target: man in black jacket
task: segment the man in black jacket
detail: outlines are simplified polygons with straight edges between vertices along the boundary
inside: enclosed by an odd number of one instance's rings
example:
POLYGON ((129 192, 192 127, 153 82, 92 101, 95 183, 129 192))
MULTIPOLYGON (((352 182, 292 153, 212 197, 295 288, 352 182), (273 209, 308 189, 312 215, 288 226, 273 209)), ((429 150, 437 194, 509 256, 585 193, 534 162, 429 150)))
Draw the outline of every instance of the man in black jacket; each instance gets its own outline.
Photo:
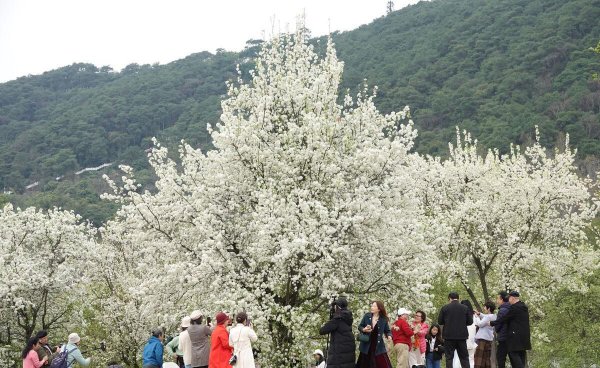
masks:
POLYGON ((467 326, 473 324, 473 315, 466 306, 459 303, 459 295, 455 291, 448 294, 449 303, 442 308, 439 315, 438 322, 442 327, 442 335, 445 342, 446 367, 452 367, 455 350, 457 352, 462 368, 470 368, 468 352, 466 342, 468 335, 467 326))
MULTIPOLYGON (((506 360, 508 353, 506 345, 507 333, 506 323, 496 323, 494 326, 496 333, 498 343, 497 348, 496 356, 497 362, 497 368, 505 368, 506 364, 506 360)), ((499 291, 497 298, 497 302, 498 308, 497 319, 505 315, 508 311, 510 307, 509 298, 509 294, 505 291, 499 291)))
POLYGON ((330 345, 327 357, 327 368, 354 368, 355 364, 355 340, 352 328, 352 320, 353 322, 352 312, 347 309, 348 303, 345 298, 337 298, 333 304, 334 312, 333 316, 319 331, 320 335, 330 334, 330 345))
POLYGON ((511 305, 507 312, 502 316, 498 317, 496 321, 489 322, 491 326, 503 323, 506 327, 506 345, 512 368, 524 368, 526 365, 526 350, 531 350, 530 331, 528 308, 526 304, 520 301, 520 295, 518 291, 511 291, 509 294, 509 302, 511 305))

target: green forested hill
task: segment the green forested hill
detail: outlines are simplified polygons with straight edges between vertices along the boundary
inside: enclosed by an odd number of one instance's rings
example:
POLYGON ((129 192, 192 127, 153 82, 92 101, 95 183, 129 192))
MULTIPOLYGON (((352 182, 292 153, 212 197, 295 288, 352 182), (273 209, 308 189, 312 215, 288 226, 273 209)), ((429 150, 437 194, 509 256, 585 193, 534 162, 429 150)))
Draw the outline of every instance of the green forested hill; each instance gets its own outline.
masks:
POLYGON ((411 106, 420 132, 419 150, 437 153, 455 134, 455 124, 470 130, 487 146, 506 147, 508 142, 525 143, 531 138, 534 124, 540 125, 546 143, 551 144, 562 139, 562 132, 570 133, 572 142, 580 148, 581 158, 600 153, 600 83, 591 81, 591 75, 600 68, 600 58, 589 50, 600 38, 600 1, 520 0, 495 0, 481 1, 443 0, 422 3, 394 13, 369 25, 339 36, 337 42, 340 58, 346 62, 345 84, 353 87, 365 76, 380 87, 379 106, 385 110, 393 110, 405 103, 411 106))
MULTIPOLYGON (((566 133, 570 133, 572 145, 578 146, 582 169, 586 172, 597 171, 600 152, 600 82, 592 80, 592 74, 600 70, 600 57, 589 50, 600 38, 600 0, 436 0, 420 3, 392 13, 358 29, 333 35, 340 58, 345 61, 344 87, 356 92, 365 77, 371 85, 379 85, 378 106, 384 111, 398 110, 409 104, 419 131, 418 151, 443 154, 448 141, 453 139, 456 125, 469 130, 486 146, 507 147, 509 143, 526 144, 532 139, 535 124, 541 127, 543 141, 549 145, 562 142, 566 133)), ((237 62, 249 69, 248 59, 256 49, 255 42, 249 42, 248 48, 240 54, 231 52, 199 53, 166 65, 130 65, 119 73, 89 64, 76 64, 36 76, 22 78, 0 85, 0 188, 13 192, 0 200, 42 206, 58 205, 76 210, 97 223, 109 217, 112 209, 98 199, 98 193, 105 190, 97 172, 74 175, 74 171, 108 162, 127 163, 141 170, 142 179, 150 175, 145 168, 145 152, 152 136, 158 136, 164 144, 174 148, 181 138, 204 148, 211 147, 205 124, 218 121, 220 99, 225 92, 225 81, 234 77, 237 62), (40 184, 28 191, 24 188, 33 181, 40 184)))

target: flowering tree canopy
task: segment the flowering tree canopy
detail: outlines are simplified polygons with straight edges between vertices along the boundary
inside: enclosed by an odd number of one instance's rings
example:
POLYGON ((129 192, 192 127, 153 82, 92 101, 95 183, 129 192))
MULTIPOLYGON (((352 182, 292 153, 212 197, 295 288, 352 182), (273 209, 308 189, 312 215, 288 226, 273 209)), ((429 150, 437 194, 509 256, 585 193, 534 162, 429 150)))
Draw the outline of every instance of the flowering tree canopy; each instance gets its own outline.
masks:
MULTIPOLYGON (((90 266, 86 256, 92 249, 94 229, 81 222, 81 218, 73 213, 56 209, 44 211, 31 208, 14 210, 12 205, 6 205, 0 213, 0 308, 5 316, 14 315, 11 320, 14 324, 6 326, 9 332, 11 327, 17 331, 18 339, 22 341, 28 339, 36 329, 50 329, 69 321, 73 316, 72 307, 83 293, 82 283, 87 275, 83 271, 90 266)), ((13 339, 9 336, 8 343, 13 339)))
POLYGON ((483 156, 478 153, 477 143, 466 132, 462 137, 457 131, 457 145, 450 145, 449 159, 428 158, 422 165, 428 168, 429 173, 420 177, 424 182, 422 195, 428 215, 446 229, 440 236, 445 240, 438 247, 438 254, 445 264, 444 272, 459 279, 475 304, 481 296, 488 301, 495 291, 516 288, 526 291, 530 301, 537 302, 551 296, 551 292, 559 287, 585 288, 579 281, 597 266, 598 255, 586 240, 584 230, 597 213, 598 205, 590 179, 578 176, 574 162, 575 152, 567 144, 562 151, 556 150, 552 155, 540 145, 537 135, 535 143, 521 152, 518 147, 512 147, 507 155, 500 155, 497 150, 490 150, 483 156), (479 286, 473 286, 475 279, 479 286), (474 289, 481 290, 476 295, 474 289))
POLYGON ((115 194, 109 197, 125 203, 118 215, 120 221, 129 223, 127 232, 137 233, 147 246, 146 252, 167 257, 174 268, 186 271, 163 275, 163 282, 183 288, 193 288, 201 294, 204 308, 245 309, 256 316, 254 322, 262 335, 261 348, 272 366, 296 365, 310 347, 308 339, 327 315, 326 306, 331 297, 341 294, 351 295, 355 302, 379 295, 398 302, 409 293, 413 302, 426 300, 427 268, 407 267, 424 248, 420 207, 406 166, 416 133, 410 121, 404 125, 408 110, 383 116, 378 112, 366 90, 355 100, 346 95, 343 105, 338 104, 338 88, 343 66, 337 59, 330 40, 323 60, 318 58, 300 30, 293 36, 276 37, 264 47, 247 84, 240 80, 229 85, 227 99, 223 101, 221 122, 211 129, 215 150, 204 154, 183 143, 180 150, 181 165, 169 159, 167 150, 157 145, 149 160, 158 175, 157 192, 141 192, 129 174, 120 188, 114 183, 115 194))

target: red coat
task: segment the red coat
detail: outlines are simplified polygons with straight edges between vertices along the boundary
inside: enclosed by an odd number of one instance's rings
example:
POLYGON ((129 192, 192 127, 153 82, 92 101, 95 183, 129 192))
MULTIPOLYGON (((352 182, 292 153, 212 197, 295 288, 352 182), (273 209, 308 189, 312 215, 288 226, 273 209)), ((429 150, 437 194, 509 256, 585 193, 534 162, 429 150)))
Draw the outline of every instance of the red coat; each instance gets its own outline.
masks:
POLYGON ((409 346, 411 345, 411 337, 414 333, 406 320, 400 318, 395 321, 393 325, 391 329, 392 331, 392 336, 394 345, 400 343, 405 344, 409 346), (397 330, 393 326, 397 326, 401 329, 397 330))
POLYGON ((217 325, 211 336, 211 341, 209 363, 209 368, 231 368, 231 365, 229 365, 229 360, 231 357, 233 352, 233 348, 229 344, 229 334, 227 330, 224 325, 217 325))

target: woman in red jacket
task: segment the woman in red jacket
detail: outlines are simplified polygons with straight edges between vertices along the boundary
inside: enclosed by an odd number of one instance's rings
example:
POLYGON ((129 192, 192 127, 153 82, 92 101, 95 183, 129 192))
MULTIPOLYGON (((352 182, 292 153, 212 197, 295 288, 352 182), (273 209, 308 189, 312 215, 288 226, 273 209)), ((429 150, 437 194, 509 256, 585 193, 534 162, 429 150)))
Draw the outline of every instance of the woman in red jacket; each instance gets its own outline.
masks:
POLYGON ((209 361, 209 368, 231 368, 229 361, 232 355, 233 349, 229 344, 229 334, 226 327, 230 318, 225 313, 221 312, 216 315, 217 325, 211 335, 211 343, 209 361))

